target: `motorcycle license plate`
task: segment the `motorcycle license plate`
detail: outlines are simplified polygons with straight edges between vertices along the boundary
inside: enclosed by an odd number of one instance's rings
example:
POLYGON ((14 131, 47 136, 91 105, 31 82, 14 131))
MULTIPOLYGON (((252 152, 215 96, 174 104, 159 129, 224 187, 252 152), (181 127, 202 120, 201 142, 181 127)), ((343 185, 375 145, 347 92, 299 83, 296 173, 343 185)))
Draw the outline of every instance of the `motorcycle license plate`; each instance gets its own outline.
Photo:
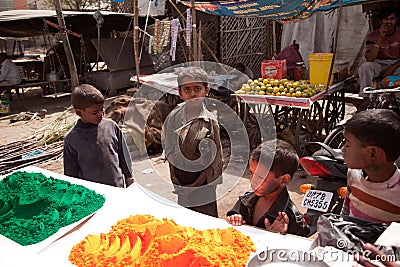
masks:
POLYGON ((306 208, 315 210, 323 212, 325 212, 328 210, 333 194, 332 192, 321 191, 317 190, 308 190, 305 195, 301 204, 301 206, 306 208))

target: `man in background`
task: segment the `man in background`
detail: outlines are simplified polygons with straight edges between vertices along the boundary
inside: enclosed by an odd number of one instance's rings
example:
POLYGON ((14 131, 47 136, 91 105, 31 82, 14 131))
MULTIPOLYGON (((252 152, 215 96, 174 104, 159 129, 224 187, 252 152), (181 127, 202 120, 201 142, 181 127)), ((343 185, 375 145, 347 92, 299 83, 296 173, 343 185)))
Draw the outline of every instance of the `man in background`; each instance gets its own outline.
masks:
POLYGON ((1 66, 0 79, 0 86, 10 86, 18 84, 21 82, 21 78, 19 74, 17 66, 9 59, 8 58, 6 53, 0 53, 0 62, 1 66))
POLYGON ((365 87, 372 87, 374 78, 383 78, 390 75, 399 76, 400 74, 400 27, 396 26, 398 19, 394 11, 392 10, 388 10, 381 13, 379 17, 380 19, 380 28, 367 35, 366 40, 366 49, 365 54, 366 62, 362 64, 358 71, 360 87, 360 95, 363 96, 362 92, 365 87))
POLYGON ((248 79, 252 79, 254 78, 253 76, 253 72, 243 63, 240 62, 236 64, 235 67, 237 70, 245 74, 250 78, 248 79))

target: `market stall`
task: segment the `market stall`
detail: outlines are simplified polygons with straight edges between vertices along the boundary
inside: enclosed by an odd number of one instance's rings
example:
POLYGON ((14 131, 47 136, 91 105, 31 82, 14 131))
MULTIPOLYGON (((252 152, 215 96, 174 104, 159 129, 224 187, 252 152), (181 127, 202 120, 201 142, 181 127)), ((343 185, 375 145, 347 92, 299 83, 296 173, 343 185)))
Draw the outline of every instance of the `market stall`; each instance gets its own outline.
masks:
MULTIPOLYGON (((248 114, 263 116, 272 114, 275 120, 277 133, 286 130, 292 132, 293 140, 288 140, 297 150, 300 156, 306 154, 305 143, 311 141, 322 141, 340 120, 344 119, 345 102, 343 88, 355 78, 352 77, 344 81, 335 83, 324 92, 310 97, 305 97, 265 96, 235 94, 233 98, 239 103, 236 110, 245 123, 248 114)), ((186 30, 187 46, 196 50, 196 42, 200 42, 195 35, 200 33, 197 27, 195 14, 197 10, 216 15, 240 17, 263 17, 280 21, 291 22, 306 18, 317 12, 336 9, 341 13, 344 6, 360 4, 367 1, 340 1, 325 3, 307 1, 308 7, 304 6, 302 1, 292 0, 282 5, 272 5, 266 1, 242 1, 238 3, 220 1, 206 2, 197 2, 193 4, 188 1, 182 2, 187 6, 186 23, 186 30), (191 38, 194 43, 189 43, 191 38)), ((338 75, 337 65, 335 62, 337 54, 337 43, 340 30, 337 24, 330 53, 317 53, 323 56, 329 54, 330 58, 323 58, 324 73, 313 72, 314 76, 324 76, 329 77, 320 83, 324 85, 332 84, 334 74, 338 75)), ((157 90, 176 95, 176 88, 173 76, 166 77, 161 76, 143 77, 135 77, 130 80, 144 82, 157 90)), ((171 45, 170 55, 174 58, 176 51, 176 33, 180 30, 171 22, 175 27, 171 27, 171 32, 165 30, 162 36, 171 35, 171 45)), ((199 60, 195 52, 192 59, 199 60)), ((315 63, 320 63, 318 58, 315 63)), ((299 63, 305 63, 301 59, 299 63)), ((285 78, 284 74, 279 78, 285 78)), ((346 68, 346 76, 348 77, 346 68)))
MULTIPOLYGON (((275 121, 276 131, 278 134, 285 130, 292 131, 294 138, 290 143, 295 147, 300 155, 305 155, 305 143, 309 141, 322 141, 324 136, 328 134, 335 125, 344 118, 345 107, 344 88, 355 81, 353 76, 331 85, 328 89, 317 93, 310 97, 299 96, 293 97, 254 94, 250 91, 246 94, 237 91, 234 93, 227 88, 228 93, 231 92, 231 100, 229 104, 233 107, 246 126, 249 116, 255 116, 259 122, 258 125, 264 127, 260 123, 265 120, 269 120, 271 115, 275 121)), ((170 68, 161 73, 149 75, 140 75, 139 79, 139 83, 142 87, 135 96, 150 99, 159 99, 163 94, 173 98, 178 96, 177 75, 174 70, 170 68)), ((221 72, 209 76, 209 87, 215 91, 230 87, 230 80, 235 78, 235 74, 224 74, 221 72)), ((214 67, 219 64, 209 62, 206 68, 214 67)), ((137 82, 137 76, 132 76, 130 81, 137 82)), ((175 101, 168 101, 174 106, 175 101)), ((261 129, 269 132, 272 129, 261 129)), ((227 99, 215 97, 224 101, 227 99)), ((175 69, 179 69, 178 65, 175 69)))
MULTIPOLYGON (((94 12, 63 11, 63 16, 68 29, 64 32, 70 36, 70 42, 81 81, 93 84, 101 90, 115 94, 118 89, 125 88, 130 85, 129 78, 134 69, 134 54, 126 52, 133 50, 132 44, 124 39, 116 38, 116 32, 126 32, 131 27, 133 16, 132 14, 110 12, 103 11, 96 15, 101 17, 102 23, 97 23, 94 12), (110 36, 114 33, 113 38, 103 38, 103 36, 110 36)), ((71 75, 68 67, 66 54, 63 45, 56 36, 60 31, 55 10, 11 10, 0 12, 0 37, 14 38, 39 36, 43 36, 45 55, 44 59, 26 60, 15 60, 16 65, 23 67, 22 71, 23 82, 11 89, 35 87, 41 86, 47 94, 51 91, 57 92, 70 90, 71 75)), ((153 64, 147 53, 141 53, 142 57, 141 67, 144 74, 154 72, 153 64)))
POLYGON ((322 137, 328 133, 337 123, 344 118, 345 106, 345 101, 343 88, 348 84, 354 81, 354 76, 332 85, 325 90, 311 97, 292 97, 268 95, 238 94, 233 95, 236 99, 238 103, 238 113, 245 123, 250 113, 257 117, 273 115, 277 128, 277 133, 286 129, 291 129, 294 134, 293 144, 300 156, 305 154, 305 142, 312 141, 321 141, 322 137))
MULTIPOLYGON (((73 266, 68 259, 71 249, 88 235, 95 235, 108 232, 117 221, 132 215, 145 214, 154 216, 159 219, 165 218, 174 220, 177 224, 201 230, 218 228, 223 229, 230 227, 224 220, 211 217, 189 210, 170 201, 157 196, 136 183, 126 189, 117 188, 73 178, 35 167, 27 167, 20 170, 22 171, 40 173, 48 177, 52 177, 91 189, 105 197, 105 203, 101 208, 85 221, 80 221, 78 225, 68 226, 57 233, 53 236, 37 244, 26 246, 22 246, 5 237, 0 235, 0 266, 73 266)), ((290 235, 281 235, 246 226, 234 227, 245 235, 250 237, 257 250, 252 256, 264 250, 280 248, 304 251, 308 251, 311 245, 312 240, 290 235)))

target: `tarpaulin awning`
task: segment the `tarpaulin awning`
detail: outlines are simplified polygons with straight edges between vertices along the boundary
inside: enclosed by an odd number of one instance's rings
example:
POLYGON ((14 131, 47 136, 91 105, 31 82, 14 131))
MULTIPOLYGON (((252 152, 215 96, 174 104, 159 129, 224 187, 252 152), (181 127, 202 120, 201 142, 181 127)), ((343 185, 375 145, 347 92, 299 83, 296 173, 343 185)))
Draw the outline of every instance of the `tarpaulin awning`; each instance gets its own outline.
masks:
MULTIPOLYGON (((195 6, 196 10, 202 11, 210 14, 222 16, 252 17, 263 17, 284 22, 302 19, 306 18, 319 11, 326 11, 340 7, 340 5, 347 6, 370 2, 370 0, 323 0, 319 1, 315 0, 235 0, 233 1, 223 1, 195 2, 195 6)), ((192 6, 190 1, 182 1, 182 3, 188 6, 192 6)))

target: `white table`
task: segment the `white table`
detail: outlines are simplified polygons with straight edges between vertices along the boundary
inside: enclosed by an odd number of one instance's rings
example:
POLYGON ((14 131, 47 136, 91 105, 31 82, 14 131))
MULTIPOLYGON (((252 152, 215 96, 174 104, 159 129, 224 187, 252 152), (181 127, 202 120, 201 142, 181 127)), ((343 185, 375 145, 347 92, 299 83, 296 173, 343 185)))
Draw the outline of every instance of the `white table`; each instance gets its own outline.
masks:
MULTIPOLYGON (((47 176, 68 181, 72 183, 82 185, 99 193, 106 197, 106 201, 103 207, 92 217, 77 230, 43 248, 34 247, 30 246, 26 247, 21 246, 3 237, 0 241, 0 266, 5 266, 9 267, 16 266, 72 266, 68 259, 71 248, 90 234, 94 234, 107 233, 116 222, 131 215, 142 214, 150 214, 160 219, 165 218, 172 219, 177 223, 183 226, 188 226, 200 229, 226 228, 231 226, 222 219, 218 219, 189 210, 170 201, 156 196, 136 183, 132 185, 127 189, 122 189, 69 177, 39 168, 35 167, 27 167, 20 170, 31 172, 40 172, 47 176)), ((281 235, 246 226, 234 227, 245 234, 250 236, 254 243, 258 252, 268 249, 277 249, 281 248, 307 251, 311 247, 312 240, 290 235, 281 235)))

